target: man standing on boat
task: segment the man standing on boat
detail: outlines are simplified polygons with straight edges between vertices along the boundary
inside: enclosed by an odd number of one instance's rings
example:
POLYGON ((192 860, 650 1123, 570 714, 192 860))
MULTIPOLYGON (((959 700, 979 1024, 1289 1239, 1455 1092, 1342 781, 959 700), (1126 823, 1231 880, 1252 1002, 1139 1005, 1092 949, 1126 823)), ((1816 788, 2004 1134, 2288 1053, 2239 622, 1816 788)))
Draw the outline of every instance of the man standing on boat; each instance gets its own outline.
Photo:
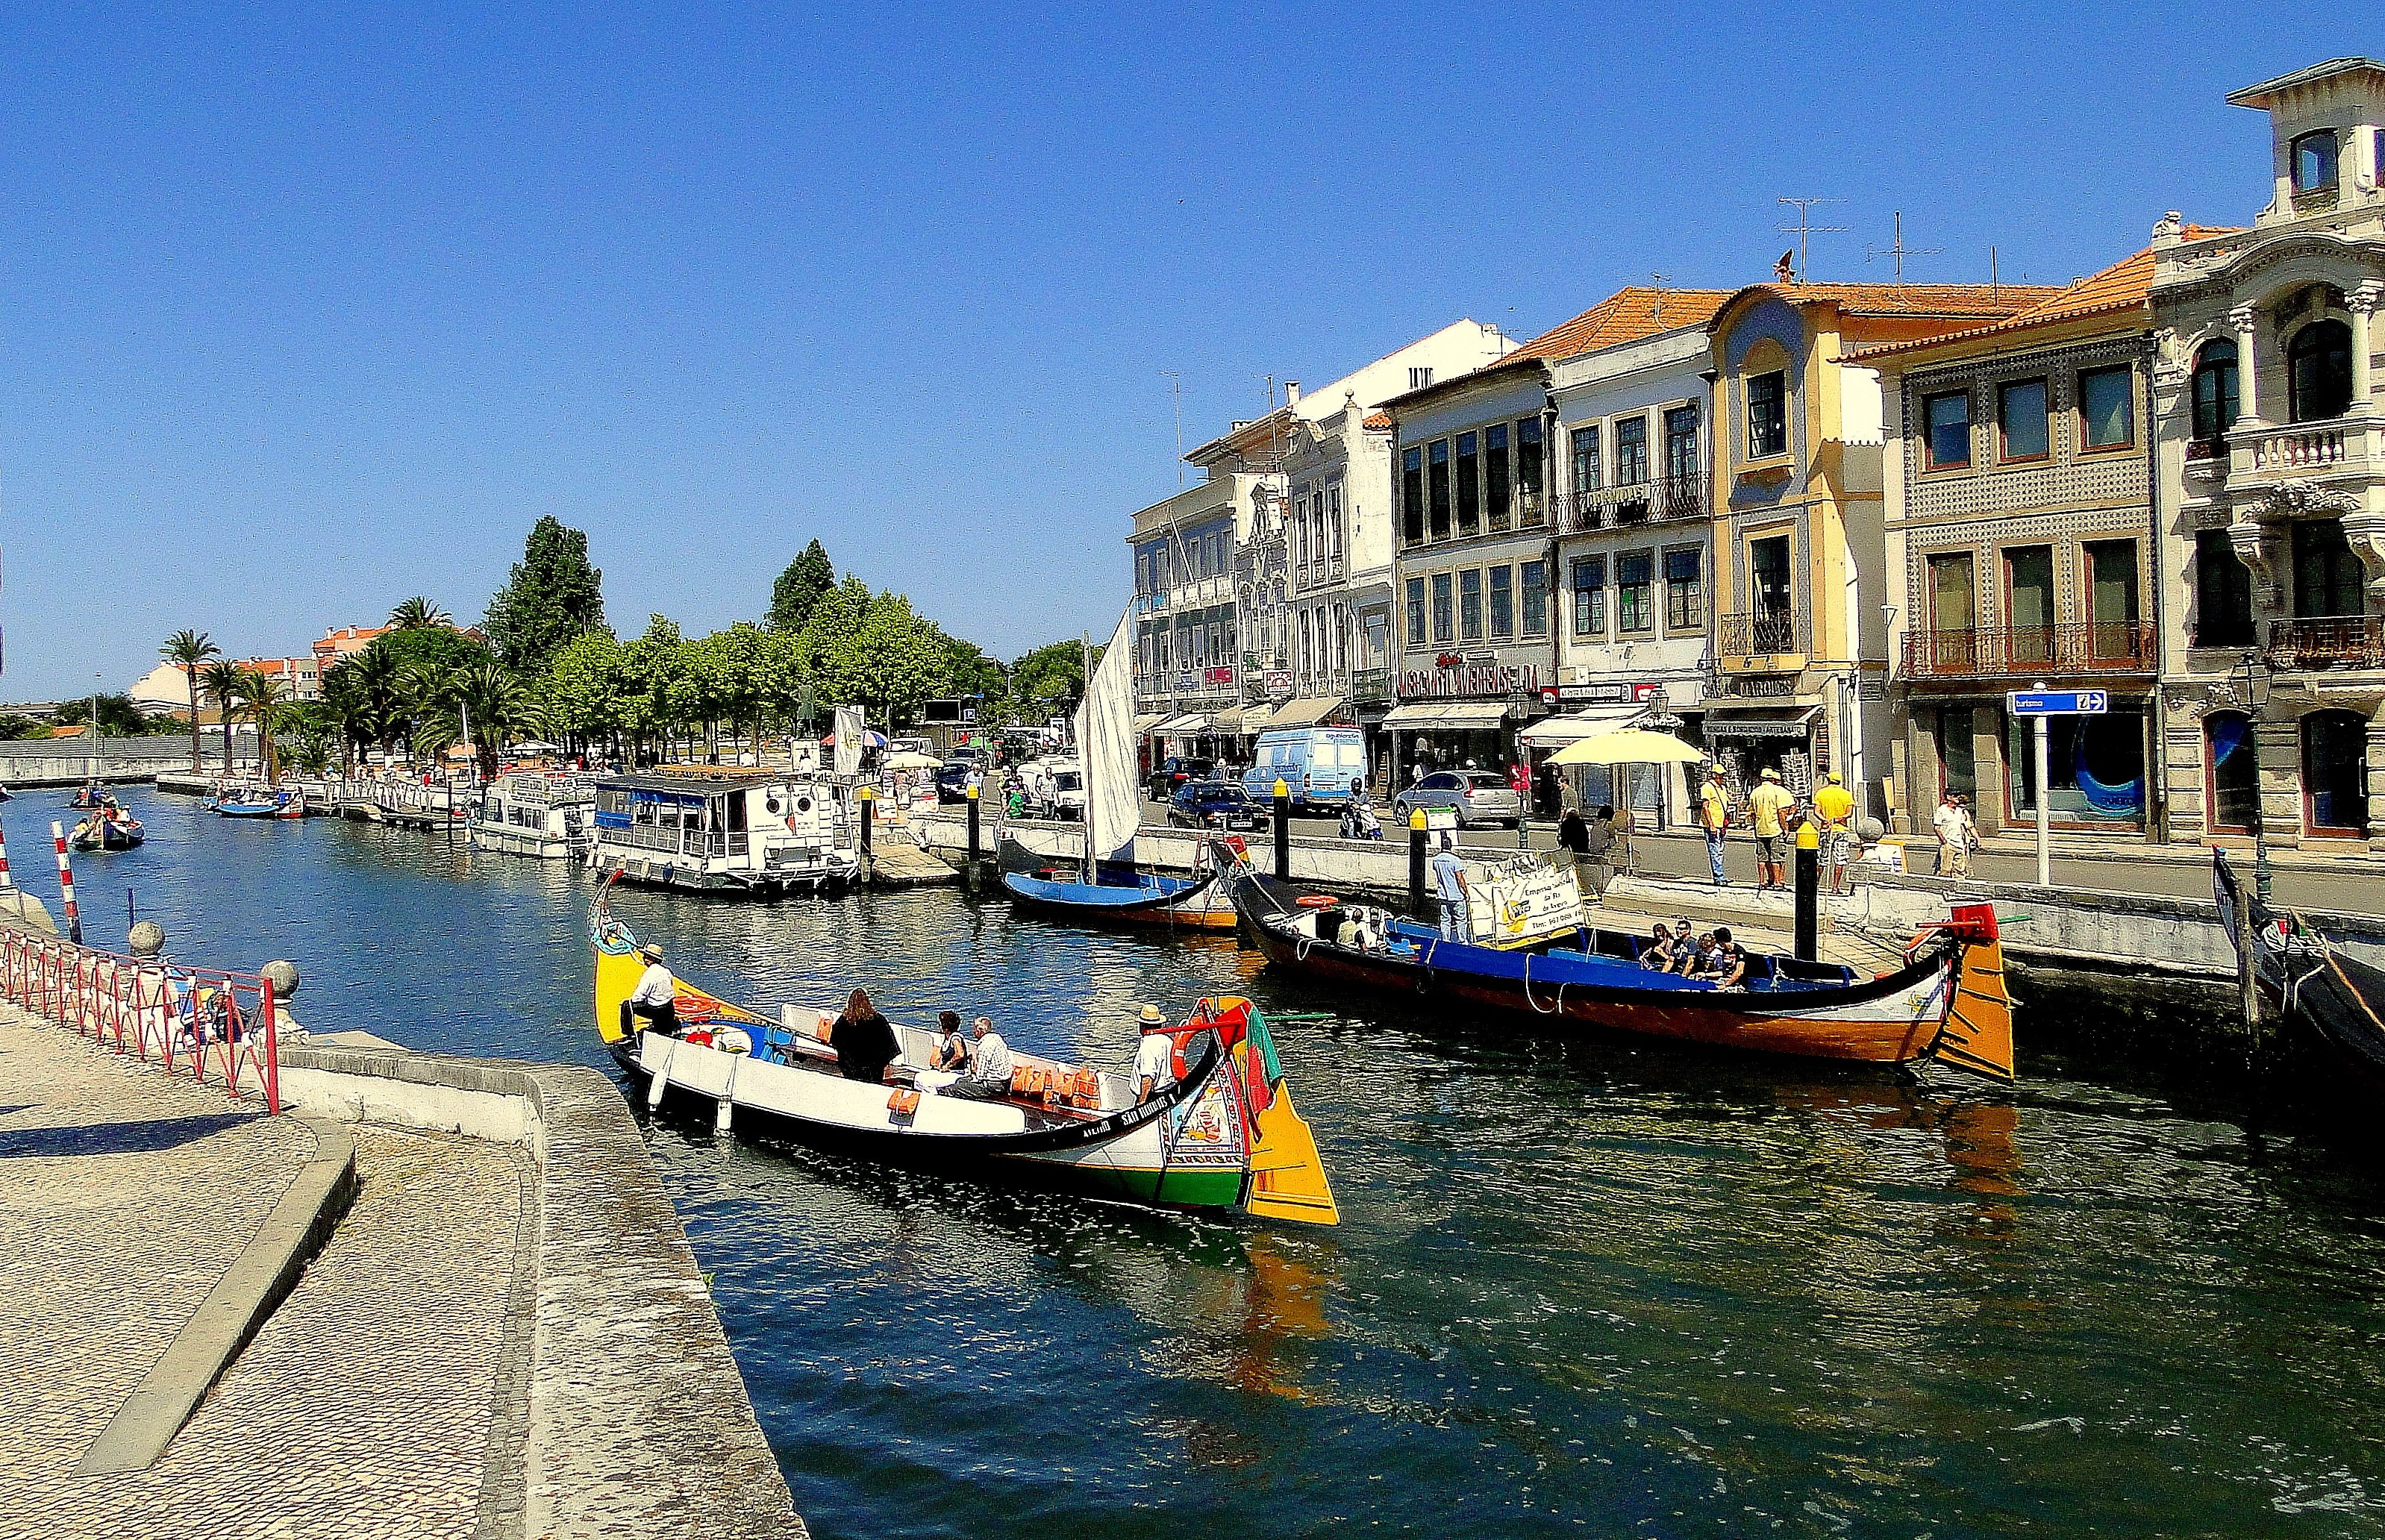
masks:
POLYGON ((1726 838, 1729 821, 1729 798, 1722 766, 1717 763, 1710 764, 1707 779, 1700 793, 1700 823, 1705 837, 1713 883, 1718 888, 1726 885, 1724 863, 1726 838))
POLYGON ((1463 941, 1471 940, 1467 909, 1467 884, 1462 861, 1455 851, 1455 835, 1444 834, 1440 850, 1430 862, 1435 889, 1440 904, 1440 929, 1443 938, 1463 941))
POLYGON ((669 1035, 676 1034, 675 983, 671 971, 664 964, 662 950, 651 941, 640 947, 640 954, 648 963, 633 991, 621 1007, 620 1026, 624 1038, 633 1038, 640 1028, 636 1024, 642 1020, 649 1028, 669 1035))
POLYGON ((1174 1083, 1173 1057, 1174 1046, 1165 1017, 1155 1005, 1147 1003, 1141 1006, 1139 1021, 1140 1036, 1134 1073, 1138 1105, 1145 1103, 1174 1083))

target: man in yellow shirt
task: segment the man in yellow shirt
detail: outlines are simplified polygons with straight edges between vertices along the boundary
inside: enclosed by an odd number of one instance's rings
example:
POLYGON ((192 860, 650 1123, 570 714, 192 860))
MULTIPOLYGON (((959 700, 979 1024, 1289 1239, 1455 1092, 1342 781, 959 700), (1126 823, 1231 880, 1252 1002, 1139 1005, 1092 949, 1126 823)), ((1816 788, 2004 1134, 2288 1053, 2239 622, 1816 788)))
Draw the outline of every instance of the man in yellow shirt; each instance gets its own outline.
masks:
POLYGON ((1835 894, 1843 890, 1843 869, 1849 858, 1852 844, 1854 799, 1843 785, 1842 776, 1835 772, 1828 774, 1824 785, 1814 794, 1813 806, 1819 825, 1820 863, 1829 871, 1829 891, 1835 894))
POLYGON ((1788 842, 1783 818, 1795 807, 1795 800, 1781 784, 1777 770, 1764 770, 1757 787, 1749 795, 1750 824, 1757 840, 1760 875, 1759 891, 1784 888, 1788 842))
POLYGON ((1713 882, 1717 888, 1726 885, 1724 863, 1726 834, 1729 819, 1728 793, 1722 767, 1717 764, 1710 766, 1708 777, 1701 790, 1699 818, 1706 840, 1713 882))

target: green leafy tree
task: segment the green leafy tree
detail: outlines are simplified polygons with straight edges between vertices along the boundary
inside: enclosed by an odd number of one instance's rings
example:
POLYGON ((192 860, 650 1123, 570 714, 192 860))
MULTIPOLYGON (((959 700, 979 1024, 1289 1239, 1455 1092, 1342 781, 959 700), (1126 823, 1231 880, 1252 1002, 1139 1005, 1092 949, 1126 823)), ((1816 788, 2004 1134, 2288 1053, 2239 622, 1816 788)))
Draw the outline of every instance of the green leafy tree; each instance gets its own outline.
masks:
POLYGON ((596 631, 578 637, 558 651, 549 664, 541 687, 556 730, 583 746, 596 739, 609 739, 625 727, 623 647, 607 632, 596 631))
POLYGON ((268 785, 278 785, 279 766, 277 738, 292 698, 287 689, 278 677, 253 667, 240 669, 236 702, 256 724, 268 785))
POLYGON ((11 712, 0 714, 0 739, 9 741, 44 739, 53 736, 49 727, 25 714, 11 712))
POLYGON ((452 622, 448 613, 426 597, 415 596, 402 601, 390 614, 387 624, 400 631, 414 630, 451 626, 452 622))
POLYGON ((186 627, 171 635, 159 649, 161 659, 184 672, 190 710, 191 769, 195 774, 201 767, 198 703, 200 700, 199 671, 209 660, 220 656, 220 651, 206 633, 186 627))
POLYGON ((236 664, 221 658, 206 665, 201 675, 202 686, 218 709, 222 739, 223 764, 226 775, 230 774, 232 762, 233 716, 243 699, 243 670, 236 664))
POLYGON ((442 715, 441 727, 454 727, 448 740, 468 737, 483 776, 494 776, 503 743, 534 723, 541 715, 538 701, 512 672, 491 654, 468 663, 436 682, 431 692, 442 715), (444 717, 451 711, 457 718, 451 726, 444 717))
POLYGON ((819 600, 836 587, 835 572, 821 542, 814 538, 776 580, 765 625, 771 630, 791 635, 803 631, 819 600))
POLYGON ((677 625, 659 614, 650 615, 646 632, 622 649, 622 676, 626 688, 624 703, 630 729, 639 737, 658 739, 658 751, 667 751, 679 727, 694 717, 697 695, 685 642, 677 625))
POLYGON ((1073 710, 1085 692, 1084 650, 1080 641, 1072 639, 1051 643, 1022 655, 1010 666, 1010 694, 1019 712, 1026 715, 1038 717, 1073 710))
POLYGON ((523 558, 512 566, 506 586, 489 601, 484 626, 499 659, 525 678, 541 675, 556 652, 577 637, 605 628, 600 571, 589 564, 587 536, 549 515, 541 517, 527 536, 523 558))

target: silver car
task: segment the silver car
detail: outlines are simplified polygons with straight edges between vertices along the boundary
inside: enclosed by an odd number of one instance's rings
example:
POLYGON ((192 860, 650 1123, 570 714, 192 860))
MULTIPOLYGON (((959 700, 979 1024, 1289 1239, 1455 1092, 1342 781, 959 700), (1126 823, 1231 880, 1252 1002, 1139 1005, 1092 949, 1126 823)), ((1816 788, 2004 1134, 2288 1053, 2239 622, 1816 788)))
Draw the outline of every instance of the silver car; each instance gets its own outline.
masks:
POLYGON ((1460 826, 1480 824, 1517 824, 1520 814, 1520 800, 1503 776, 1482 771, 1444 771, 1429 774, 1395 796, 1392 808, 1403 824, 1417 808, 1455 808, 1460 826))

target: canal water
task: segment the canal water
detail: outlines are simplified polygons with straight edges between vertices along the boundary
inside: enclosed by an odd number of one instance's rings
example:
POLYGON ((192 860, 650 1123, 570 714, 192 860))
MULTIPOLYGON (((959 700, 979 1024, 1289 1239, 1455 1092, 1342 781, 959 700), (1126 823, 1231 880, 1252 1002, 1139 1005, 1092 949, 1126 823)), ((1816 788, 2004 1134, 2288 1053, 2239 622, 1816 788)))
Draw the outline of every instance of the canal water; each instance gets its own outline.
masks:
MULTIPOLYGON (((2357 1144, 2259 1127, 2237 1092, 2028 1046, 2015 1093, 1927 1090, 1889 1078, 1578 1040, 1319 995, 1267 976, 1230 940, 1171 941, 1080 931, 934 891, 755 906, 627 892, 618 907, 690 976, 766 1008, 868 985, 893 1015, 989 1012, 1022 1047, 1126 1064, 1136 1001, 1179 1011, 1205 991, 1242 990, 1287 1018, 1278 1034, 1301 1108, 1317 1131, 1345 1219, 1334 1231, 1199 1222, 930 1180, 656 1124, 650 1136, 800 1510, 822 1536, 1115 1536, 1309 1534, 2365 1535, 2385 1534, 2385 1311, 2378 1302, 2385 1193, 2357 1144)), ((585 876, 372 825, 223 823, 185 800, 132 791, 151 843, 78 865, 92 940, 121 944, 127 891, 187 960, 247 967, 286 954, 306 972, 295 1012, 318 1028, 363 1028, 421 1049, 603 1063, 586 1021, 585 876)), ((49 895, 46 830, 61 795, 29 791, 0 811, 19 876, 49 895)), ((2024 1045, 2078 1042, 2073 1025, 2049 1011, 2023 1021, 2024 1045)))

